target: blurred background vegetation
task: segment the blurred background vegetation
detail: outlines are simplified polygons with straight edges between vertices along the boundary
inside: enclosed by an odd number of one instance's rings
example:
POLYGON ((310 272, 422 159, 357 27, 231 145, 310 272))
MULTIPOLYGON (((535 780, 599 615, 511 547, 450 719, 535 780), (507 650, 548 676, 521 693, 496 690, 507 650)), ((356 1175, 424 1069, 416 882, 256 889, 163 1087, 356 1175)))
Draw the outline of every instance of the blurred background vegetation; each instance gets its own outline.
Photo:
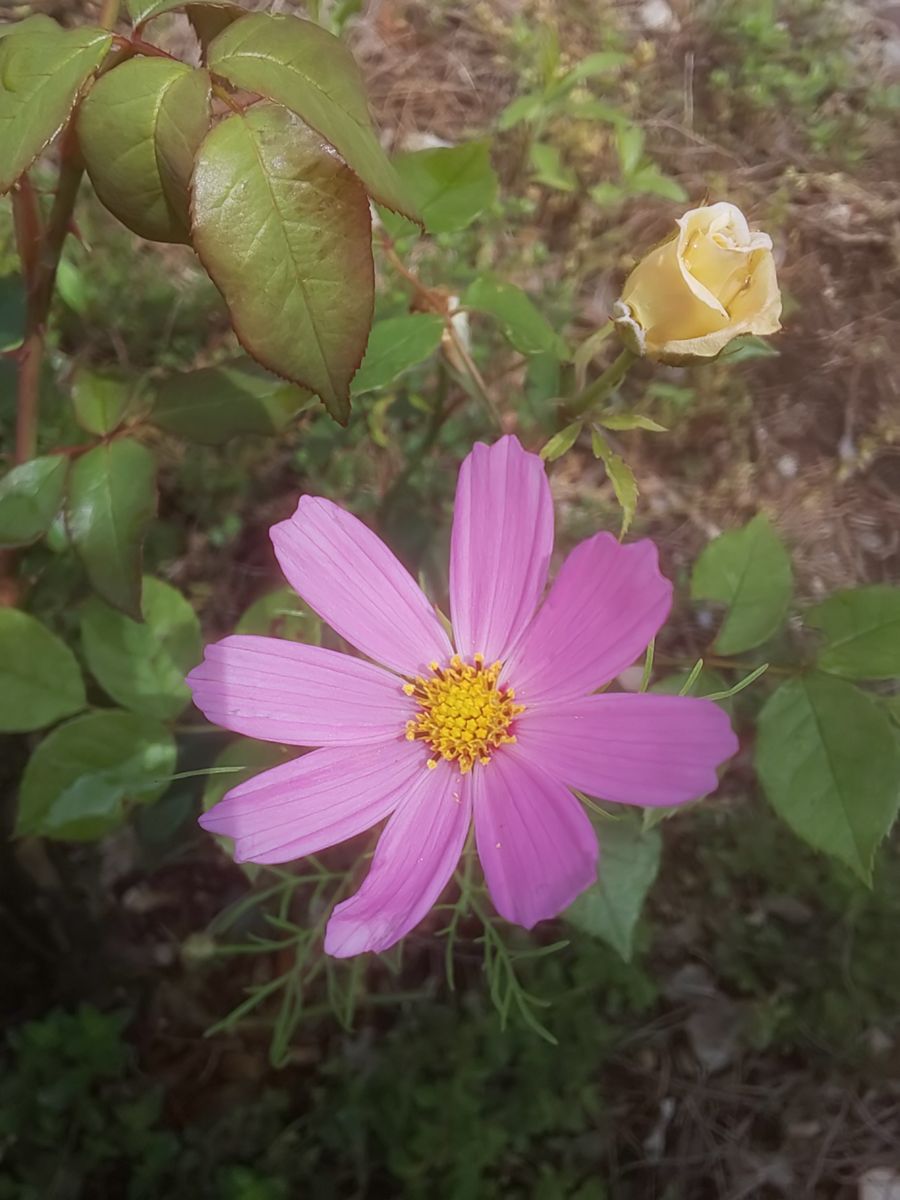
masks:
MULTIPOLYGON (((639 924, 614 946, 568 928, 541 933, 543 944, 570 939, 563 955, 512 947, 521 986, 545 1001, 550 1044, 512 1013, 505 1029, 481 982, 482 951, 458 942, 450 988, 438 913, 388 963, 323 966, 317 947, 291 934, 291 878, 272 871, 254 883, 193 825, 204 780, 187 779, 99 844, 4 842, 0 851, 1 1014, 10 1032, 0 1078, 0 1200, 163 1197, 220 1200, 367 1197, 553 1200, 855 1197, 900 1161, 900 964, 891 953, 900 921, 897 845, 886 845, 871 890, 797 841, 759 797, 746 745, 716 798, 663 824, 661 872, 639 924), (277 940, 262 912, 283 921, 277 940)), ((774 237, 785 301, 785 333, 727 365, 633 372, 628 390, 671 434, 628 431, 616 437, 642 488, 633 533, 658 540, 666 572, 680 584, 709 538, 764 511, 790 548, 799 600, 900 575, 900 433, 897 330, 900 269, 900 8, 886 0, 489 0, 374 0, 364 8, 346 0, 311 14, 344 31, 365 73, 377 122, 393 153, 482 139, 497 180, 469 228, 421 241, 394 228, 397 250, 422 281, 458 297, 487 272, 525 288, 555 328, 575 345, 603 324, 627 270, 691 202, 728 197, 774 237)), ((145 547, 145 565, 191 599, 208 641, 233 630, 255 600, 280 584, 266 533, 306 489, 335 498, 375 525, 408 563, 441 589, 456 468, 474 438, 492 436, 489 421, 465 389, 449 348, 377 393, 358 394, 347 430, 313 409, 274 438, 246 436, 216 447, 161 441, 160 515, 145 547)), ((219 299, 187 248, 151 246, 131 237, 86 193, 65 255, 52 334, 56 354, 90 368, 149 372, 217 363, 236 349, 219 299)), ((556 432, 557 358, 519 354, 496 327, 471 312, 472 353, 506 426, 534 445, 556 432)), ((608 478, 578 446, 552 473, 562 548, 621 517, 608 478)), ((60 633, 74 630, 83 580, 51 538, 27 553, 32 609, 60 633)), ((709 614, 681 605, 659 648, 674 660, 694 661, 710 638, 709 614)), ((182 732, 184 769, 203 768, 226 743, 187 715, 182 732)), ((47 443, 63 446, 83 438, 48 379, 47 443)), ((380 270, 377 317, 407 312, 412 294, 403 277, 380 270)), ((0 785, 11 788, 28 755, 28 738, 0 740, 0 785)), ((43 10, 66 24, 95 16, 89 3, 11 5, 12 18, 43 10)), ((0 362, 0 430, 6 440, 13 422, 12 363, 0 362)), ((17 267, 7 214, 0 222, 0 276, 17 267)), ((262 631, 285 619, 257 609, 244 628, 262 631)), ((188 27, 168 17, 164 35, 177 47, 188 27)))

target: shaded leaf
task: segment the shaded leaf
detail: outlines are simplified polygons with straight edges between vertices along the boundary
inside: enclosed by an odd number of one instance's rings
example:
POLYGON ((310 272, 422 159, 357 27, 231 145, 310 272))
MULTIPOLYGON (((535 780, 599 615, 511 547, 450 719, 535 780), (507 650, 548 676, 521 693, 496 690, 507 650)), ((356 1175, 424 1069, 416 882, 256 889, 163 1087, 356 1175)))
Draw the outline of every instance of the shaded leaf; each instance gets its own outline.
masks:
POLYGON ((565 192, 574 191, 578 184, 578 178, 573 169, 563 162, 559 149, 554 145, 535 141, 530 148, 529 159, 534 171, 534 181, 557 190, 565 192))
POLYGON ((112 41, 112 35, 107 31, 85 27, 66 31, 49 19, 35 17, 14 28, 0 43, 0 193, 6 192, 64 126, 83 88, 104 59, 112 41))
POLYGON ((206 61, 209 45, 230 24, 246 15, 246 11, 236 5, 232 7, 205 4, 201 3, 186 3, 186 12, 201 46, 203 61, 206 61))
POLYGON ((42 836, 64 840, 91 840, 101 837, 123 823, 128 805, 149 803, 165 792, 175 765, 176 749, 173 737, 158 721, 117 710, 104 710, 78 717, 51 732, 38 746, 26 767, 21 786, 17 834, 42 836))
POLYGON ((575 927, 604 941, 626 961, 631 961, 634 931, 646 897, 658 873, 661 850, 661 840, 658 831, 642 831, 634 820, 625 817, 598 824, 600 855, 597 882, 580 895, 562 915, 575 927))
POLYGON ((272 435, 281 432, 293 418, 313 401, 312 393, 271 375, 248 359, 235 359, 220 365, 169 376, 157 385, 157 397, 149 419, 159 427, 182 438, 205 445, 219 445, 240 434, 272 435))
POLYGON ((136 619, 140 619, 141 565, 143 536, 156 511, 155 464, 152 453, 131 439, 120 439, 97 447, 75 460, 70 471, 66 508, 66 521, 71 541, 87 573, 92 586, 108 602, 136 619))
POLYGON ((238 87, 253 91, 292 110, 334 147, 377 202, 416 220, 418 216, 415 203, 382 149, 372 125, 362 79, 352 55, 341 41, 318 25, 291 15, 248 14, 225 29, 210 45, 207 56, 210 69, 238 87))
POLYGON ((103 689, 118 703, 127 709, 165 720, 175 718, 190 701, 190 692, 184 681, 186 673, 202 658, 202 648, 199 621, 190 603, 175 589, 163 581, 147 576, 142 582, 142 622, 136 622, 96 597, 89 599, 81 610, 81 635, 87 666, 103 689))
POLYGON ((194 244, 208 272, 225 297, 238 336, 249 353, 267 368, 316 392, 334 417, 345 422, 349 414, 349 383, 363 356, 375 299, 369 200, 351 171, 294 114, 270 104, 258 104, 242 115, 230 116, 213 129, 200 148, 195 169, 193 193, 194 244))
POLYGON ((845 862, 864 882, 870 882, 874 850, 892 826, 900 801, 900 750, 888 717, 875 700, 847 682, 819 673, 788 680, 771 696, 759 715, 755 766, 770 804, 806 843, 845 862))
POLYGON ((86 701, 81 672, 75 657, 62 640, 52 633, 38 620, 26 613, 12 608, 0 608, 0 732, 24 732, 42 728, 83 709, 86 701))
POLYGON ((775 633, 786 618, 793 591, 791 563, 785 547, 765 516, 760 514, 742 528, 722 534, 706 547, 694 567, 690 591, 694 600, 712 600, 729 606, 726 617, 715 642, 717 653, 729 654, 757 647, 775 633))
POLYGON ((603 461, 606 471, 623 514, 620 534, 623 538, 633 520, 636 510, 639 491, 633 472, 624 459, 613 451, 599 431, 595 428, 592 432, 592 449, 595 456, 603 461))
POLYGON ((76 370, 72 385, 72 400, 76 418, 80 426, 88 432, 102 436, 112 432, 119 426, 127 410, 131 393, 130 386, 121 376, 93 371, 82 367, 76 370))
POLYGON ((372 328, 363 362, 353 380, 351 391, 354 396, 390 384, 405 371, 427 359, 440 345, 444 324, 440 315, 427 313, 412 313, 376 322, 372 328))
POLYGON ((495 202, 498 187, 497 178, 491 166, 488 145, 485 141, 474 141, 456 147, 428 149, 398 156, 395 166, 420 210, 427 230, 433 234, 458 231, 466 227, 495 202))
POLYGON ((511 344, 523 354, 551 353, 561 360, 568 360, 571 356, 565 341, 553 328, 524 291, 514 285, 484 277, 475 280, 463 297, 463 305, 492 316, 497 320, 511 344))
POLYGON ((0 547, 23 545, 36 541, 48 528, 61 508, 68 463, 64 456, 59 455, 35 458, 9 471, 0 481, 0 547))
POLYGON ((900 588, 883 585, 871 586, 840 591, 807 611, 805 623, 823 633, 825 641, 818 654, 817 665, 824 671, 854 679, 887 679, 900 676, 900 588))
POLYGON ((322 630, 320 619, 311 611, 305 608, 301 599, 291 588, 284 586, 264 595, 252 603, 245 611, 236 625, 235 632, 241 634, 251 634, 275 637, 317 645, 321 643, 322 630))
POLYGON ((211 82, 208 73, 164 57, 135 57, 114 68, 96 82, 78 112, 77 131, 89 175, 100 200, 121 222, 141 237, 162 242, 188 242, 190 234, 189 187, 195 154, 210 126, 211 82))

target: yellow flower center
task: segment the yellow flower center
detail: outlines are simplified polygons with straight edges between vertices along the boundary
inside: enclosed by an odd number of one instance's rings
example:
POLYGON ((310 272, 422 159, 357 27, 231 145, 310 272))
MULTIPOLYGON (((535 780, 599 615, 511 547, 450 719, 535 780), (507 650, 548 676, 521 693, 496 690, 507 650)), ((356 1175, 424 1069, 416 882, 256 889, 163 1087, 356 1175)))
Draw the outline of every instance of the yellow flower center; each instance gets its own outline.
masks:
POLYGON ((524 710, 524 706, 514 704, 514 690, 497 684, 501 669, 501 662, 485 668, 483 656, 476 654, 471 665, 456 655, 445 668, 431 662, 432 677, 418 677, 404 686, 404 691, 418 702, 420 710, 406 725, 406 739, 424 741, 434 754, 427 764, 429 768, 437 767, 439 760, 458 761, 460 773, 469 773, 476 762, 489 763, 492 752, 501 745, 516 742, 510 731, 514 718, 524 710))

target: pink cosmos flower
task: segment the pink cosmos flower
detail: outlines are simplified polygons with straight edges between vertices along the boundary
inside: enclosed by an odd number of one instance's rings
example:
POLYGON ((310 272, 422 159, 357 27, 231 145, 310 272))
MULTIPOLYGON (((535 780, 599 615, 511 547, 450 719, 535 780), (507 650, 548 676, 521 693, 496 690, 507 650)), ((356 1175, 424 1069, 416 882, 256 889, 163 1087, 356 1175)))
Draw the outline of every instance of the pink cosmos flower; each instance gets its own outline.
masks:
POLYGON ((451 542, 450 598, 454 643, 416 582, 381 540, 359 520, 326 499, 303 495, 293 516, 270 530, 276 556, 289 583, 316 613, 367 658, 265 637, 234 635, 208 647, 204 661, 188 677, 196 704, 209 720, 241 735, 317 749, 238 785, 199 821, 205 829, 234 838, 236 860, 272 864, 300 858, 354 836, 387 818, 366 879, 355 895, 336 906, 326 927, 325 950, 338 958, 391 947, 423 919, 452 877, 474 816, 477 849, 494 906, 503 917, 528 928, 566 908, 597 877, 598 847, 594 829, 572 788, 607 801, 646 806, 673 805, 704 795, 717 787, 716 768, 738 748, 726 714, 710 701, 662 695, 596 692, 637 660, 670 610, 672 586, 660 573, 654 543, 621 544, 608 533, 597 533, 571 551, 542 602, 553 543, 553 504, 542 461, 508 435, 490 447, 478 443, 461 466, 451 542))

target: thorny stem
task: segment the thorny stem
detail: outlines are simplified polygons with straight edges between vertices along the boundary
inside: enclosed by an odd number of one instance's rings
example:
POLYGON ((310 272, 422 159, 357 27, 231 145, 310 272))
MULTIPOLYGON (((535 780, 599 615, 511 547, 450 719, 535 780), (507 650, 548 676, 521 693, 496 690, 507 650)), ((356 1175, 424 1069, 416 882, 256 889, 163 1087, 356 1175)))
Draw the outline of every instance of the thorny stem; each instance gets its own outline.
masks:
POLYGON ((567 407, 573 417, 582 416, 595 404, 606 399, 619 385, 624 379, 637 357, 630 349, 624 348, 613 362, 599 377, 586 387, 570 401, 567 407))

